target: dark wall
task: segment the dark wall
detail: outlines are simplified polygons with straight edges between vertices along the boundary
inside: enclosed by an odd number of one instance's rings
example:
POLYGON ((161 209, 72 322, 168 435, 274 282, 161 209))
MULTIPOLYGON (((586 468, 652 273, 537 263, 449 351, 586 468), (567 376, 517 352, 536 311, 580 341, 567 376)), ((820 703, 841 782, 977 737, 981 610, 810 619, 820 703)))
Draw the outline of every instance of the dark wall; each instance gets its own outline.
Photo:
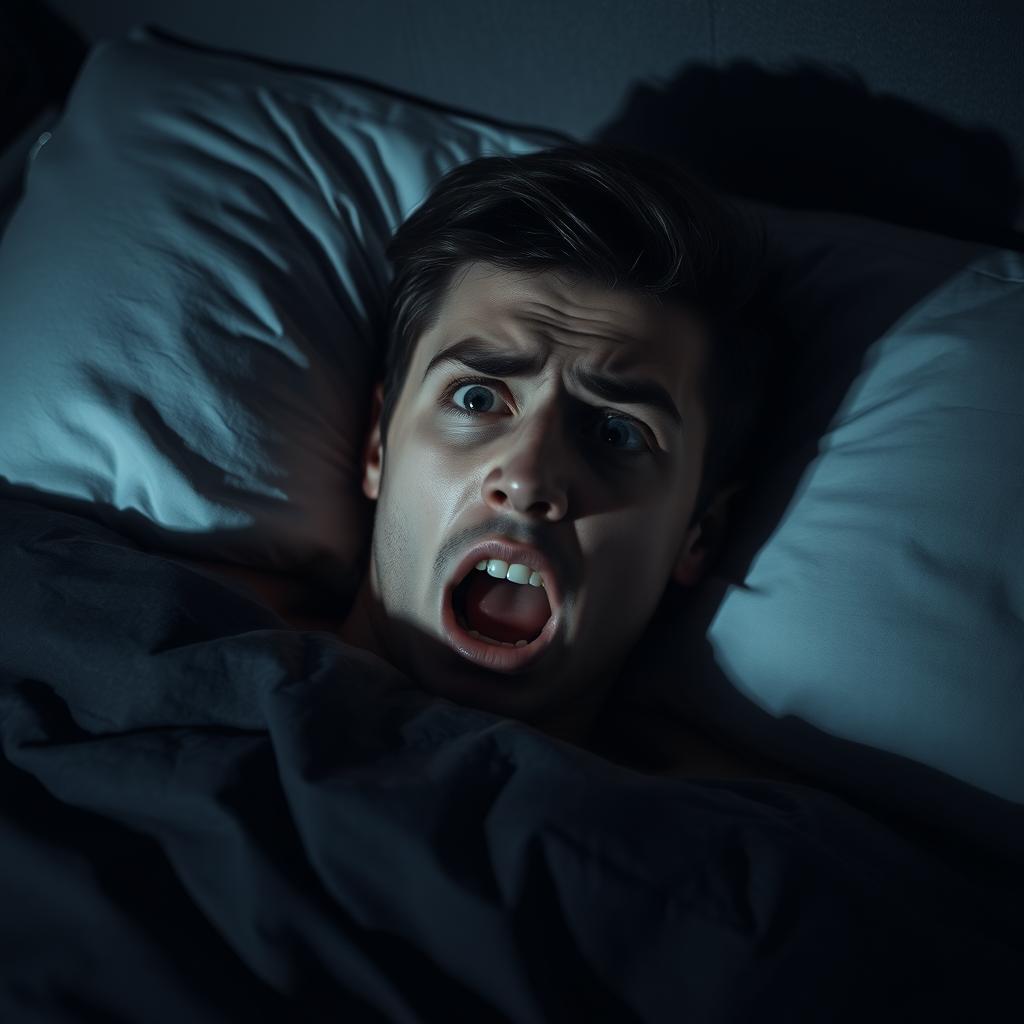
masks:
POLYGON ((961 236, 975 232, 996 243, 1015 222, 1023 228, 1021 181, 1024 176, 1024 3, 1014 0, 864 0, 846 4, 801 0, 434 0, 48 0, 88 40, 120 35, 135 24, 149 23, 195 41, 312 67, 353 73, 424 97, 517 122, 555 128, 583 138, 601 134, 681 154, 714 184, 737 193, 786 205, 840 209, 961 236))

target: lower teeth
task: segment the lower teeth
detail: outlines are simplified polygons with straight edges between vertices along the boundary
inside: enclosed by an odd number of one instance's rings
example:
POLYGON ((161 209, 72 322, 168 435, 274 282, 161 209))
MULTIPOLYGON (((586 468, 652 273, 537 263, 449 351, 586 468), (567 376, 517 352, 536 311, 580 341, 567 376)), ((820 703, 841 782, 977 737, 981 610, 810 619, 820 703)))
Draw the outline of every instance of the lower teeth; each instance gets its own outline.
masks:
POLYGON ((457 620, 460 626, 471 636, 492 645, 499 646, 520 648, 527 645, 530 641, 522 639, 514 643, 501 641, 489 637, 475 630, 468 627, 468 624, 461 615, 457 615, 457 620))

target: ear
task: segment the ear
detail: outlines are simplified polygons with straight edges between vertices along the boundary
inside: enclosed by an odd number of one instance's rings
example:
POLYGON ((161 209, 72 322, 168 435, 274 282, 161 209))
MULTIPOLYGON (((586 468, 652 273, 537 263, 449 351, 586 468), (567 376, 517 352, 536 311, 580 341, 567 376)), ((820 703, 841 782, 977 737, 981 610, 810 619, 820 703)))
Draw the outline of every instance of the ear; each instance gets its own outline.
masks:
POLYGON ((373 394, 369 433, 365 442, 363 457, 363 471, 362 490, 366 497, 372 500, 378 500, 384 455, 381 444, 380 427, 380 416, 382 405, 383 383, 377 383, 373 394))
POLYGON ((746 481, 738 481, 718 491, 700 522, 691 527, 684 539, 673 572, 673 580, 684 586, 693 586, 701 580, 707 567, 719 550, 724 539, 734 496, 745 488, 746 481))

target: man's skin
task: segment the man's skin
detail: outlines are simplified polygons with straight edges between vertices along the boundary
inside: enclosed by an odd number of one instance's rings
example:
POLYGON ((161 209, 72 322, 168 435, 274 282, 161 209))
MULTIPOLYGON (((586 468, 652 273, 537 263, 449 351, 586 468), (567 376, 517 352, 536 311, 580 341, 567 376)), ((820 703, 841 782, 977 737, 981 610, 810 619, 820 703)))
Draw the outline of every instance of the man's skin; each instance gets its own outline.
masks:
MULTIPOLYGON (((460 268, 435 326, 420 338, 393 414, 386 446, 380 434, 381 385, 377 385, 363 463, 362 491, 377 503, 368 571, 341 634, 344 640, 382 655, 434 694, 526 722, 571 742, 583 742, 629 652, 647 626, 670 578, 686 586, 695 584, 711 551, 700 543, 707 521, 687 530, 701 481, 707 424, 697 385, 707 337, 696 318, 679 308, 553 273, 514 273, 479 263, 460 268), (501 676, 467 662, 443 640, 440 597, 462 554, 476 542, 499 534, 544 549, 560 570, 565 606, 564 635, 545 667, 501 676), (423 380, 430 358, 453 342, 471 335, 487 339, 499 351, 541 354, 545 364, 537 377, 499 380, 450 363, 423 380), (682 416, 680 422, 648 406, 617 405, 569 388, 568 369, 580 364, 621 377, 651 377, 662 383, 682 416), (488 411, 461 418, 444 407, 448 385, 465 376, 485 379, 488 411), (611 408, 620 417, 603 427, 598 414, 611 408)), ((720 495, 707 520, 722 517, 730 491, 720 495)), ((463 409, 469 388, 462 384, 448 399, 460 398, 463 409)))
MULTIPOLYGON (((460 268, 434 327, 419 338, 385 441, 380 432, 381 385, 376 386, 362 466, 362 490, 376 505, 368 569, 343 624, 289 615, 290 593, 249 570, 226 573, 254 590, 296 628, 329 628, 350 644, 373 651, 438 696, 527 722, 553 736, 585 747, 610 688, 650 620, 671 578, 684 587, 696 584, 716 550, 735 485, 719 491, 703 520, 688 529, 701 480, 708 426, 697 379, 708 338, 700 321, 683 309, 550 271, 527 275, 476 262, 460 268), (470 663, 445 642, 440 598, 461 557, 474 543, 498 535, 544 549, 560 571, 565 604, 564 633, 541 665, 515 674, 499 674, 470 663), (469 335, 488 340, 500 352, 539 353, 544 366, 536 377, 498 379, 449 362, 423 379, 432 356, 469 335), (650 406, 614 404, 570 386, 567 371, 579 364, 617 376, 653 378, 663 385, 681 415, 680 423, 650 406), (487 383, 473 397, 474 414, 462 418, 449 410, 457 397, 465 410, 470 385, 450 386, 464 376, 487 383)), ((643 745, 662 748, 673 774, 762 775, 792 778, 788 771, 727 750, 688 730, 653 720, 639 724, 643 745)))

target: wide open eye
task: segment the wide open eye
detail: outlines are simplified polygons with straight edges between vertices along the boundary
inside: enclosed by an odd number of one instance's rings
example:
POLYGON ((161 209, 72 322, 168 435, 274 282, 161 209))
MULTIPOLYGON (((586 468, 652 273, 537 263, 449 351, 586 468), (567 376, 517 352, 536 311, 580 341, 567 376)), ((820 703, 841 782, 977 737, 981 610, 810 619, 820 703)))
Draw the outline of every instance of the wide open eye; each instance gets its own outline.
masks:
MULTIPOLYGON (((593 430, 598 444, 603 444, 613 454, 636 454, 653 453, 653 448, 642 425, 630 416, 614 410, 595 410, 587 425, 588 429, 593 430), (627 429, 620 428, 612 432, 612 436, 628 438, 631 432, 635 443, 630 446, 604 443, 609 434, 606 424, 611 422, 624 424, 627 429)), ((488 415, 494 411, 495 401, 488 401, 488 395, 497 395, 497 388, 490 382, 474 378, 462 378, 451 383, 442 396, 440 403, 445 410, 461 417, 472 418, 488 415), (490 408, 478 408, 485 404, 490 408)))
POLYGON ((453 411, 466 415, 482 415, 493 411, 494 402, 490 402, 491 408, 479 408, 480 405, 486 405, 488 393, 496 395, 496 389, 484 382, 472 380, 454 382, 446 396, 451 401, 453 411), (467 407, 460 405, 460 401, 465 402, 467 407), (455 397, 461 393, 461 400, 455 397))
POLYGON ((614 450, 638 452, 651 450, 640 427, 631 418, 618 413, 610 412, 601 412, 599 416, 600 436, 602 440, 611 434, 615 434, 620 437, 624 434, 628 437, 629 430, 624 431, 620 426, 619 431, 609 431, 607 424, 617 422, 631 428, 633 436, 637 439, 635 446, 628 448, 616 448, 614 450))

